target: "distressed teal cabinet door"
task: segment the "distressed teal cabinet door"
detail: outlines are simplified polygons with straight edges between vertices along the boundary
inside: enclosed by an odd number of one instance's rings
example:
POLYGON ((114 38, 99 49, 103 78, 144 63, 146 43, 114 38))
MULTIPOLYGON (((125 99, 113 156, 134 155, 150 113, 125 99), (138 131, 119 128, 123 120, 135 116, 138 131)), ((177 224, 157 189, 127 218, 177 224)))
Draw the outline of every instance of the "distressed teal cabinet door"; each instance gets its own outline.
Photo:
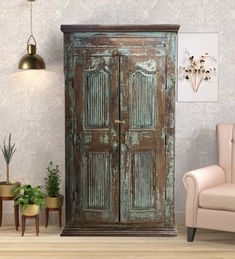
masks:
POLYGON ((165 116, 165 55, 157 54, 155 49, 148 49, 148 55, 138 54, 138 50, 135 50, 136 54, 121 57, 120 69, 121 73, 121 120, 127 122, 121 128, 121 167, 120 171, 121 177, 121 203, 121 216, 120 221, 123 223, 146 223, 145 226, 154 223, 160 225, 164 220, 165 174, 165 140, 164 136, 165 116))
POLYGON ((119 117, 119 97, 118 93, 119 85, 119 58, 95 53, 98 55, 85 55, 76 57, 75 75, 77 127, 77 134, 78 142, 76 154, 76 171, 78 179, 78 191, 77 195, 79 202, 77 205, 77 221, 81 225, 90 225, 100 223, 119 222, 119 128, 113 124, 114 120, 119 117))
POLYGON ((65 150, 66 156, 65 163, 66 215, 65 226, 62 235, 67 236, 97 235, 134 236, 176 235, 174 205, 175 138, 175 86, 177 55, 177 33, 180 25, 150 25, 65 25, 61 27, 64 33, 65 111, 65 150))

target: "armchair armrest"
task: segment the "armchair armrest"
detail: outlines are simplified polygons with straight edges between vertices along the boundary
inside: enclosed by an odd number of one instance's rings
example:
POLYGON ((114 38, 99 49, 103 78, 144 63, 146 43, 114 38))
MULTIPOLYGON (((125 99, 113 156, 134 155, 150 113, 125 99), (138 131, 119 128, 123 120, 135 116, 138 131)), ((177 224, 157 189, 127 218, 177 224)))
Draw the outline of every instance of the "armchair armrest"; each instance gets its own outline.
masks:
POLYGON ((199 194, 201 191, 214 186, 225 183, 225 174, 222 168, 216 165, 211 165, 213 166, 210 166, 195 170, 187 172, 184 176, 183 178, 183 182, 187 190, 186 207, 186 226, 189 227, 196 227, 196 218, 198 206, 199 194))
POLYGON ((199 192, 205 189, 212 187, 216 185, 225 183, 225 174, 222 168, 216 165, 212 165, 210 166, 191 171, 188 172, 184 175, 183 180, 186 189, 190 188, 190 185, 188 185, 188 182, 190 178, 191 178, 195 186, 195 189, 199 192))

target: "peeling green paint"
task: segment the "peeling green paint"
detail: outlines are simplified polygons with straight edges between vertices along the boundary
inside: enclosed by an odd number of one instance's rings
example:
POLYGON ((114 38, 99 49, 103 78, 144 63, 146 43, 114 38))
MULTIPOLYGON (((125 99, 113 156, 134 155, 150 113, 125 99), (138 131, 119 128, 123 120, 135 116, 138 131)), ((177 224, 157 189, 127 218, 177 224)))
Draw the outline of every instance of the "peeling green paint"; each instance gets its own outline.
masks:
POLYGON ((92 141, 92 132, 90 131, 85 131, 87 132, 83 132, 82 137, 82 143, 86 145, 91 143, 92 141))
POLYGON ((105 144, 109 144, 110 143, 110 139, 108 135, 101 135, 100 138, 101 143, 105 144))
POLYGON ((140 134, 136 132, 131 132, 129 136, 130 136, 130 143, 133 145, 139 145, 139 138, 140 134))

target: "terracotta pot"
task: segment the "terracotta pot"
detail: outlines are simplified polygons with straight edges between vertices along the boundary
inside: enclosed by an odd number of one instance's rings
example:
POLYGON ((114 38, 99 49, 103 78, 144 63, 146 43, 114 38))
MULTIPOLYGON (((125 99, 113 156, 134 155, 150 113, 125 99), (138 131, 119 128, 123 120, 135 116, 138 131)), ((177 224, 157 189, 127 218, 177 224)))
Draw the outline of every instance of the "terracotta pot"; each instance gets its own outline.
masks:
POLYGON ((45 199, 45 203, 47 208, 59 208, 63 206, 63 195, 59 195, 58 197, 51 197, 47 196, 45 199))
POLYGON ((21 210, 21 214, 25 216, 34 216, 39 214, 40 210, 40 206, 35 204, 28 204, 26 208, 22 209, 21 210))
POLYGON ((0 182, 0 197, 13 197, 15 196, 13 191, 15 188, 20 186, 21 184, 22 183, 18 182, 8 184, 5 182, 0 182))

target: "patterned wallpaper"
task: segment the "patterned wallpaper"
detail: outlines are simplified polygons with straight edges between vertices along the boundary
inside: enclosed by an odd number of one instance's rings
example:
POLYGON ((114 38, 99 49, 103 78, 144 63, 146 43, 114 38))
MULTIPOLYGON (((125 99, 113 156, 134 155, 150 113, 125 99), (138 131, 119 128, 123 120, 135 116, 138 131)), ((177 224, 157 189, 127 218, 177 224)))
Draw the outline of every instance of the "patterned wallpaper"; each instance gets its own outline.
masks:
MULTIPOLYGON (((208 165, 216 161, 215 124, 221 122, 234 122, 235 98, 235 44, 235 0, 193 0, 189 1, 181 0, 98 0, 37 0, 34 5, 34 31, 38 44, 38 51, 45 59, 48 69, 44 71, 30 73, 17 71, 17 64, 20 58, 24 54, 29 30, 29 6, 27 0, 2 0, 0 15, 0 106, 0 119, 1 125, 0 140, 11 131, 18 148, 11 164, 11 178, 34 184, 41 184, 45 174, 45 168, 50 160, 58 163, 64 175, 64 99, 63 66, 63 36, 60 28, 60 24, 76 24, 87 23, 114 24, 137 23, 141 24, 176 23, 181 25, 180 32, 219 32, 219 103, 176 103, 176 210, 179 215, 184 212, 185 202, 185 191, 182 184, 182 176, 188 170, 208 165)), ((0 155, 0 180, 5 176, 5 163, 0 155)))

